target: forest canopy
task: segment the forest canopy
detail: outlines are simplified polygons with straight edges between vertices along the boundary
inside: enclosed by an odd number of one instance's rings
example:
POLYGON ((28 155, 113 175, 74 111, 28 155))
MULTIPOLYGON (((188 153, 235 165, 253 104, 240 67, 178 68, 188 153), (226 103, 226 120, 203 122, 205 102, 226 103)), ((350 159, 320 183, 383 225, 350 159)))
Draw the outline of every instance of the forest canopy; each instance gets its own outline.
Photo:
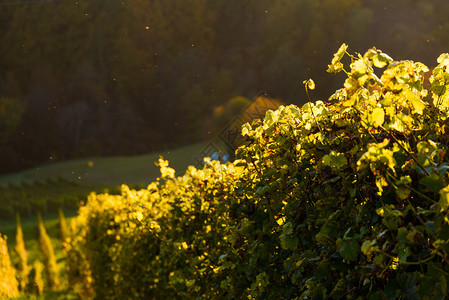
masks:
POLYGON ((251 99, 261 94, 280 99, 285 103, 303 104, 306 100, 302 81, 312 77, 320 88, 320 93, 314 96, 326 100, 341 79, 324 72, 331 60, 333 51, 343 42, 350 44, 353 51, 360 51, 375 45, 397 59, 410 58, 432 66, 438 53, 447 52, 449 22, 446 17, 449 2, 441 0, 426 1, 308 0, 148 0, 92 0, 28 1, 0 0, 0 11, 0 173, 15 171, 51 160, 60 160, 84 156, 147 153, 206 139, 208 130, 203 124, 209 124, 215 108, 225 104, 238 95, 251 99))

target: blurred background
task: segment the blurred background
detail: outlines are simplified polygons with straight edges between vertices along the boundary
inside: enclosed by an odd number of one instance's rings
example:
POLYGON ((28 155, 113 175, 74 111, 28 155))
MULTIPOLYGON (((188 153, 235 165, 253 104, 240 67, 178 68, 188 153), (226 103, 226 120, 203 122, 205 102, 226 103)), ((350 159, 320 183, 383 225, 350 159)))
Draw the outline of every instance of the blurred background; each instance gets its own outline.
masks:
POLYGON ((397 60, 408 59, 422 62, 431 67, 435 65, 438 55, 449 50, 449 2, 445 0, 419 1, 403 0, 94 0, 0 0, 0 175, 29 168, 43 163, 88 157, 142 154, 176 148, 206 140, 229 122, 256 96, 265 95, 288 104, 301 105, 307 101, 302 82, 311 77, 317 84, 317 90, 311 94, 312 100, 326 100, 342 83, 343 78, 325 73, 333 54, 343 42, 349 44, 349 51, 363 53, 374 45, 397 60))

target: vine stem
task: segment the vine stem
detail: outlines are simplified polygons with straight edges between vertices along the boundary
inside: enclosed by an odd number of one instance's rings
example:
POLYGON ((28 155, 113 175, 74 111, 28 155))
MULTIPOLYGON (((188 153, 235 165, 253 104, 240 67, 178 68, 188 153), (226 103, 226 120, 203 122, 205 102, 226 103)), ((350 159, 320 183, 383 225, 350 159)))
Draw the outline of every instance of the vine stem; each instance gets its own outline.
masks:
POLYGON ((319 124, 313 111, 313 109, 309 94, 308 89, 308 85, 310 81, 311 83, 311 79, 307 80, 305 85, 305 89, 309 104, 310 109, 313 117, 317 126, 321 133, 323 133, 323 131, 319 124))
MULTIPOLYGON (((423 263, 427 262, 431 260, 435 257, 435 253, 434 253, 430 255, 430 256, 423 260, 420 260, 416 262, 402 262, 399 264, 408 265, 419 265, 423 263)), ((398 258, 382 250, 379 249, 374 251, 382 254, 388 257, 393 260, 395 260, 398 258)), ((384 272, 383 270, 382 274, 384 272)))

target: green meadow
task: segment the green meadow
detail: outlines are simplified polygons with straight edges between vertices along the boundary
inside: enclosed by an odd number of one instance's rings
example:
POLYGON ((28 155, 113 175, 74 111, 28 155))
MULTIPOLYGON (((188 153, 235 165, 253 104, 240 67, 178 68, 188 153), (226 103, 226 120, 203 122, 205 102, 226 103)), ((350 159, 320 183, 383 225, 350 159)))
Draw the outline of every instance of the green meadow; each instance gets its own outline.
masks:
POLYGON ((143 155, 135 156, 101 157, 79 159, 65 162, 45 164, 35 168, 21 172, 4 176, 0 176, 0 186, 5 187, 9 185, 34 184, 36 181, 43 182, 50 179, 61 178, 76 183, 87 186, 112 186, 124 184, 146 184, 152 181, 159 176, 159 169, 154 163, 161 156, 168 160, 178 170, 183 170, 189 165, 194 164, 194 157, 200 153, 205 144, 200 143, 173 150, 143 155))

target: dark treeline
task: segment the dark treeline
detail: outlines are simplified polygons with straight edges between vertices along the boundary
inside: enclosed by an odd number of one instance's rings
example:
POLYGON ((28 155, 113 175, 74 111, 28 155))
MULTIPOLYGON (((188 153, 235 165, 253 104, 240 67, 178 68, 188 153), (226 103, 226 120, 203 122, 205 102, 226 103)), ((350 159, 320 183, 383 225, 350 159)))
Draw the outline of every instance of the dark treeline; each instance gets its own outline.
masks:
POLYGON ((379 0, 115 0, 67 0, 38 2, 11 0, 0 0, 0 174, 18 170, 51 160, 60 160, 84 156, 145 153, 182 145, 204 139, 213 109, 239 95, 250 99, 261 93, 280 99, 285 103, 303 104, 306 100, 302 80, 314 78, 323 94, 313 95, 314 100, 327 98, 338 85, 339 79, 325 73, 334 51, 345 41, 355 52, 375 46, 397 59, 411 58, 433 66, 437 54, 449 51, 449 21, 446 17, 449 7, 448 1, 379 0))

